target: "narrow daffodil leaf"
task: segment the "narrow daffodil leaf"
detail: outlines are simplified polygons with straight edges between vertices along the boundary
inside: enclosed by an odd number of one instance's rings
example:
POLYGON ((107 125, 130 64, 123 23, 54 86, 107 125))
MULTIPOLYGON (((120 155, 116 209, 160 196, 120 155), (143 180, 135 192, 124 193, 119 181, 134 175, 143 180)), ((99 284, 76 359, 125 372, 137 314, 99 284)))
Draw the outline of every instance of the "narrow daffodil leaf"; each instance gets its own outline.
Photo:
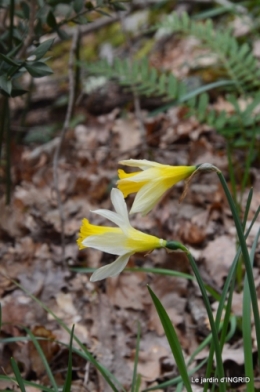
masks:
POLYGON ((31 329, 26 328, 25 329, 27 333, 30 337, 42 361, 51 383, 55 392, 59 392, 59 390, 56 382, 46 357, 38 341, 30 330, 31 329))
POLYGON ((131 392, 138 392, 139 377, 138 376, 137 371, 139 355, 140 339, 141 333, 141 329, 139 321, 137 324, 137 331, 136 348, 134 362, 134 368, 133 372, 132 383, 131 392))
POLYGON ((174 357, 183 382, 187 391, 192 392, 191 383, 188 375, 186 366, 181 347, 177 335, 169 317, 166 311, 158 298, 154 293, 148 285, 148 289, 150 294, 163 327, 174 357))
POLYGON ((21 391, 22 392, 26 392, 26 391, 22 377, 20 373, 20 371, 14 358, 11 358, 11 364, 13 371, 15 375, 15 377, 21 391))
POLYGON ((69 351, 68 367, 67 371, 66 378, 63 389, 63 392, 69 392, 71 391, 72 375, 72 347, 74 331, 75 325, 73 325, 70 336, 69 351))

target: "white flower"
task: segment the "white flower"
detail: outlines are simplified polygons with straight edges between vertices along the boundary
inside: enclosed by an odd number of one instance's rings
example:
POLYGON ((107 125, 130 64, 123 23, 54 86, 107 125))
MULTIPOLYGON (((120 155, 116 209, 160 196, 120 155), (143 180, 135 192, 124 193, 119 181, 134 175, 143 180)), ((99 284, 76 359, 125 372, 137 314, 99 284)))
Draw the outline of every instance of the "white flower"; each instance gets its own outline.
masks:
POLYGON ((125 267, 131 255, 137 252, 148 252, 158 248, 165 247, 166 241, 163 240, 151 235, 146 234, 133 228, 130 224, 126 204, 122 192, 117 189, 112 189, 111 194, 111 200, 116 212, 113 212, 109 210, 101 209, 93 211, 93 212, 106 218, 117 225, 119 227, 112 227, 96 226, 89 223, 87 219, 83 219, 82 224, 77 242, 80 249, 87 247, 91 247, 108 253, 120 256, 112 263, 100 268, 92 274, 90 281, 96 281, 118 275, 125 267))

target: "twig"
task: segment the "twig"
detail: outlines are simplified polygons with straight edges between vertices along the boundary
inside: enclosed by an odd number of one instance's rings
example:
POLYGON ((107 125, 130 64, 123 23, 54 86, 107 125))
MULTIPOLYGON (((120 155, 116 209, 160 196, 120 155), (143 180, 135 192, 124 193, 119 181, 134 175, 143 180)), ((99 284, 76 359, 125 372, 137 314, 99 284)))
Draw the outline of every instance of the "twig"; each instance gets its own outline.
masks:
POLYGON ((8 97, 3 97, 3 104, 2 108, 3 112, 2 112, 3 114, 0 118, 0 161, 2 157, 2 148, 3 144, 4 136, 5 129, 7 125, 6 126, 7 119, 6 119, 8 103, 8 97))
MULTIPOLYGON (((146 139, 146 130, 141 110, 140 102, 140 98, 138 93, 134 85, 132 84, 131 88, 133 95, 134 103, 135 115, 139 123, 139 127, 141 138, 141 142, 142 146, 147 146, 146 139)), ((130 61, 132 61, 131 48, 131 39, 129 34, 124 27, 124 19, 126 18, 127 14, 123 14, 119 12, 119 18, 122 30, 125 36, 126 41, 126 45, 130 50, 130 61)))
POLYGON ((83 384, 85 388, 87 388, 87 384, 89 379, 90 366, 90 362, 87 362, 85 367, 85 371, 83 384))
POLYGON ((35 34, 34 33, 34 24, 36 16, 37 4, 36 0, 32 0, 30 6, 30 16, 28 24, 28 33, 24 41, 23 47, 21 49, 18 55, 18 58, 23 58, 26 54, 26 52, 28 48, 32 43, 34 39, 35 34))
POLYGON ((62 203, 59 188, 58 165, 59 158, 62 144, 64 140, 66 132, 69 127, 69 123, 71 118, 72 113, 75 94, 74 66, 74 59, 80 32, 79 26, 75 31, 73 38, 70 52, 68 68, 69 84, 69 98, 68 103, 67 110, 64 123, 62 128, 60 137, 60 141, 55 151, 53 162, 53 173, 54 187, 56 194, 60 218, 61 228, 61 238, 62 256, 62 260, 64 266, 65 264, 65 236, 64 232, 65 222, 62 203))
POLYGON ((6 118, 6 204, 8 205, 10 204, 11 196, 11 187, 12 183, 11 172, 11 138, 10 119, 9 100, 7 97, 7 104, 6 108, 7 110, 5 114, 6 118))
POLYGON ((139 123, 139 127, 141 136, 141 141, 143 146, 146 146, 146 129, 144 123, 143 116, 141 111, 140 102, 140 98, 134 87, 133 85, 133 87, 134 102, 135 114, 137 119, 139 123))
POLYGON ((0 14, 0 32, 2 33, 6 31, 7 29, 8 12, 8 11, 7 7, 6 9, 1 9, 0 14))
MULTIPOLYGON (((86 25, 82 25, 81 28, 81 36, 86 35, 100 29, 116 22, 119 20, 119 16, 115 14, 115 16, 106 17, 102 17, 93 22, 86 25)), ((65 33, 69 36, 73 36, 74 32, 77 27, 71 27, 69 28, 64 28, 65 33)), ((54 45, 55 45, 62 41, 60 38, 55 36, 56 40, 55 38, 54 45)), ((64 20, 58 25, 61 26, 64 24, 69 22, 69 19, 64 20)), ((72 20, 76 18, 76 16, 75 15, 72 19, 72 20)))
POLYGON ((11 51, 12 47, 13 36, 14 28, 14 20, 15 4, 14 0, 11 0, 10 3, 10 14, 9 21, 10 19, 9 36, 8 43, 9 51, 11 51))

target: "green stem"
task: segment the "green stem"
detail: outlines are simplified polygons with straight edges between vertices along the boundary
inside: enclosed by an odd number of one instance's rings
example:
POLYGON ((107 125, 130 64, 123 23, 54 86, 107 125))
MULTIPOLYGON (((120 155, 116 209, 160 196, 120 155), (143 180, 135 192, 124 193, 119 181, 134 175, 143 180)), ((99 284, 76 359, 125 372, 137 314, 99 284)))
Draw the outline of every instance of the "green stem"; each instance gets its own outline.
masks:
POLYGON ((224 177, 221 171, 218 171, 217 174, 220 180, 222 186, 227 198, 233 217, 236 226, 237 234, 241 248, 245 265, 250 292, 255 324, 256 331, 258 331, 256 335, 258 350, 258 361, 260 365, 260 324, 258 304, 255 284, 249 255, 247 246, 242 227, 235 204, 232 198, 228 187, 224 177))
POLYGON ((9 51, 13 50, 12 49, 13 32, 14 26, 14 16, 15 4, 15 0, 11 0, 10 3, 10 19, 9 36, 9 51))
POLYGON ((242 180, 241 188, 240 203, 241 205, 242 201, 243 200, 241 200, 247 184, 249 176, 249 174, 251 163, 253 160, 253 154, 255 146, 256 134, 256 129, 258 128, 255 128, 253 134, 253 136, 250 143, 249 150, 247 153, 245 165, 245 168, 242 180))
POLYGON ((7 105, 8 107, 8 97, 3 97, 3 110, 0 123, 0 160, 1 162, 2 153, 2 149, 4 134, 5 129, 6 125, 7 105))
MULTIPOLYGON (((212 335, 212 341, 214 342, 214 346, 216 358, 219 379, 220 379, 225 376, 224 375, 224 370, 222 361, 220 343, 219 345, 218 331, 215 324, 210 304, 205 287, 200 275, 199 270, 193 257, 186 247, 186 253, 192 268, 195 275, 201 291, 204 302, 207 312, 211 329, 212 335)), ((225 392, 226 391, 225 384, 220 382, 219 387, 219 391, 225 392)))
POLYGON ((81 72, 80 57, 80 53, 81 35, 79 31, 79 34, 76 47, 75 56, 75 63, 76 61, 75 70, 75 96, 76 102, 79 95, 80 95, 81 77, 81 72))
POLYGON ((26 62, 25 61, 23 62, 17 66, 15 68, 15 66, 12 68, 11 69, 8 73, 7 76, 10 80, 14 74, 15 75, 23 66, 24 66, 26 62))
POLYGON ((134 361, 134 368, 133 372, 132 383, 131 392, 138 392, 137 390, 138 380, 137 369, 139 357, 140 342, 141 330, 140 323, 138 320, 137 325, 137 334, 136 345, 136 349, 134 361))
POLYGON ((9 103, 7 100, 7 106, 6 117, 7 115, 6 122, 6 204, 10 204, 11 196, 11 138, 10 119, 9 107, 9 103))
POLYGON ((232 159, 232 150, 231 143, 229 140, 227 143, 227 151, 228 165, 228 169, 230 177, 232 190, 232 193, 236 203, 237 206, 237 200, 236 183, 234 169, 232 159))

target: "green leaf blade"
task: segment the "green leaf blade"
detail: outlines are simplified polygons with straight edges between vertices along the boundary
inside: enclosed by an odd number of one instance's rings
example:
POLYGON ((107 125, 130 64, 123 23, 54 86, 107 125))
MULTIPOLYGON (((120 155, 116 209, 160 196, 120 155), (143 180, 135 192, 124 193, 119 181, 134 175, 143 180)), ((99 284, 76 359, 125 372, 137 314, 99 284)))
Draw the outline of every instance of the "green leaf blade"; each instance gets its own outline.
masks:
POLYGON ((51 46, 53 45, 54 39, 48 39, 38 46, 31 54, 36 56, 35 58, 36 60, 40 60, 45 54, 46 52, 50 50, 51 46))
POLYGON ((51 75, 53 72, 50 67, 48 67, 45 63, 41 62, 35 62, 31 64, 26 63, 25 66, 25 67, 30 74, 34 77, 37 78, 49 75, 51 75))
POLYGON ((166 311, 160 301, 148 285, 148 289, 160 319, 163 327, 170 346, 173 354, 183 382, 188 392, 192 392, 191 383, 188 375, 187 370, 182 351, 177 335, 169 317, 166 311))

